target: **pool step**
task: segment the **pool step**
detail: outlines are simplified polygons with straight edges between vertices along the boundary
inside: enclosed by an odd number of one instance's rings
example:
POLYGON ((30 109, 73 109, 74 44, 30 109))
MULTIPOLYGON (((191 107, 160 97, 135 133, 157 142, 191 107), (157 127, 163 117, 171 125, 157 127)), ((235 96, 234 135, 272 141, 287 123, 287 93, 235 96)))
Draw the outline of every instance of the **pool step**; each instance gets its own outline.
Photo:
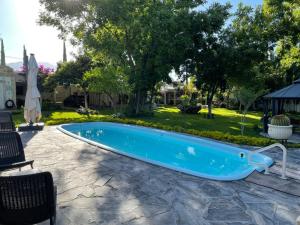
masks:
POLYGON ((284 180, 280 178, 280 175, 273 173, 271 173, 267 175, 266 174, 255 171, 245 179, 248 182, 252 183, 266 187, 282 192, 296 196, 300 196, 300 180, 297 180, 289 177, 289 178, 284 180))

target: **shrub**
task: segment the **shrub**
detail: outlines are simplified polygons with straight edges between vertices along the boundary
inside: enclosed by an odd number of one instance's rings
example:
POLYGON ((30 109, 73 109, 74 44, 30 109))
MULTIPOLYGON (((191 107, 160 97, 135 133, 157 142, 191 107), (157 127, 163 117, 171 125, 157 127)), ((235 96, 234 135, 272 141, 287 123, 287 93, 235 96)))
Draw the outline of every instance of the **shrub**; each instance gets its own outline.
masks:
POLYGON ((185 107, 190 105, 190 100, 191 100, 190 96, 186 95, 182 95, 181 97, 180 95, 181 104, 179 105, 183 105, 181 106, 185 107))
POLYGON ((181 110, 180 111, 183 113, 192 114, 197 114, 201 109, 201 105, 192 106, 194 105, 187 106, 179 105, 176 107, 181 110))
POLYGON ((262 137, 253 137, 238 135, 233 135, 228 133, 224 133, 219 131, 201 131, 193 129, 186 129, 179 126, 169 126, 155 123, 138 120, 128 119, 112 118, 106 119, 108 118, 104 119, 103 120, 103 121, 112 122, 117 122, 121 123, 137 125, 142 126, 149 127, 171 131, 182 133, 185 133, 197 136, 205 137, 217 140, 243 145, 260 146, 266 146, 271 144, 275 142, 270 139, 262 137))
POLYGON ((177 107, 182 113, 193 114, 197 114, 201 109, 201 105, 199 104, 194 100, 194 101, 187 95, 183 95, 180 97, 181 101, 181 105, 180 103, 177 107))

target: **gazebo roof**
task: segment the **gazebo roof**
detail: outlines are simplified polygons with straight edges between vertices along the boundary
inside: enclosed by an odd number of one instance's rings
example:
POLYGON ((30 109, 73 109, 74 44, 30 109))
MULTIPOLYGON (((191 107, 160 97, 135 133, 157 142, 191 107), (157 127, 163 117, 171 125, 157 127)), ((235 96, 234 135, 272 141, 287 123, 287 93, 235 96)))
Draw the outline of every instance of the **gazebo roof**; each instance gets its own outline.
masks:
POLYGON ((268 94, 264 96, 264 98, 268 98, 285 99, 300 99, 300 79, 298 79, 294 81, 293 84, 290 85, 284 88, 268 94))

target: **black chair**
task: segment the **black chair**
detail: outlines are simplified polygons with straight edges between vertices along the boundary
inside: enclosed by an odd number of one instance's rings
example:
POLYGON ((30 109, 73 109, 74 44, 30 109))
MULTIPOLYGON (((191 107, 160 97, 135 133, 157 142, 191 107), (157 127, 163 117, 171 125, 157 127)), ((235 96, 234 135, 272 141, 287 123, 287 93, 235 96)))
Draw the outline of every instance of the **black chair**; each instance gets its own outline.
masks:
POLYGON ((50 224, 54 225, 56 220, 56 188, 53 183, 53 179, 50 172, 42 172, 33 174, 17 176, 4 176, 0 177, 0 224, 7 225, 25 225, 39 223, 44 221, 50 219, 50 224))
POLYGON ((23 147, 22 142, 20 136, 17 132, 0 132, 0 172, 6 170, 18 168, 21 170, 21 166, 22 167, 29 165, 33 168, 33 164, 34 160, 26 161, 23 147))
POLYGON ((15 125, 12 118, 12 114, 9 112, 0 112, 0 131, 15 131, 15 125))

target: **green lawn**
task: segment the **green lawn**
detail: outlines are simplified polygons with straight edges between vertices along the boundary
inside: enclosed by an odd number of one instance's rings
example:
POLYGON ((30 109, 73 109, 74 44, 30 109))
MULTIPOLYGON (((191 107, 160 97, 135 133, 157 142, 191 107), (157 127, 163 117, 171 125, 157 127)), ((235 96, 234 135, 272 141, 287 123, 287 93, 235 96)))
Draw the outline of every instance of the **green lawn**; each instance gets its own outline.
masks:
MULTIPOLYGON (((208 110, 203 110, 197 115, 182 114, 176 107, 161 107, 154 111, 154 117, 149 116, 145 117, 131 118, 129 119, 133 120, 149 122, 153 124, 171 126, 177 126, 186 129, 193 129, 201 131, 218 131, 235 135, 239 135, 241 126, 240 121, 241 115, 237 111, 221 108, 212 109, 215 116, 215 119, 206 119, 205 116, 208 110)), ((68 109, 66 110, 47 112, 43 112, 43 120, 48 125, 53 125, 65 123, 76 122, 110 120, 112 119, 110 110, 101 110, 98 115, 92 115, 88 116, 79 114, 72 109, 68 109)), ((257 112, 250 112, 247 116, 245 135, 257 137, 259 136, 257 129, 253 128, 260 125, 260 119, 263 113, 257 112)), ((24 122, 22 113, 14 114, 14 119, 17 124, 24 122)))
MULTIPOLYGON (((201 110, 198 115, 194 115, 182 114, 177 108, 173 107, 163 107, 157 109, 154 117, 144 118, 143 120, 151 122, 158 123, 171 126, 180 126, 186 129, 193 129, 201 131, 219 131, 236 135, 242 134, 241 133, 240 129, 241 127, 240 121, 242 116, 238 113, 236 111, 222 108, 217 108, 213 109, 214 119, 206 119, 207 110, 201 110)), ((247 120, 245 124, 246 128, 245 134, 249 136, 254 136, 258 137, 259 135, 257 130, 253 129, 255 125, 256 126, 260 125, 260 119, 263 113, 252 112, 247 115, 247 120)))
MULTIPOLYGON (((207 110, 201 110, 200 114, 194 115, 183 114, 175 107, 161 107, 154 111, 154 116, 141 117, 137 118, 115 118, 111 117, 112 111, 108 110, 102 110, 96 115, 92 115, 88 116, 79 114, 72 109, 68 109, 57 111, 47 112, 43 112, 43 120, 48 125, 52 125, 75 122, 98 121, 109 121, 140 125, 174 131, 212 138, 219 140, 231 142, 239 144, 260 145, 266 145, 270 143, 270 140, 259 136, 259 132, 257 128, 260 124, 261 112, 250 112, 247 116, 247 120, 245 124, 246 128, 244 137, 240 135, 240 114, 235 111, 222 108, 216 108, 212 110, 216 118, 212 119, 206 119, 207 110)), ((23 122, 23 113, 16 113, 13 115, 16 124, 23 122)))

